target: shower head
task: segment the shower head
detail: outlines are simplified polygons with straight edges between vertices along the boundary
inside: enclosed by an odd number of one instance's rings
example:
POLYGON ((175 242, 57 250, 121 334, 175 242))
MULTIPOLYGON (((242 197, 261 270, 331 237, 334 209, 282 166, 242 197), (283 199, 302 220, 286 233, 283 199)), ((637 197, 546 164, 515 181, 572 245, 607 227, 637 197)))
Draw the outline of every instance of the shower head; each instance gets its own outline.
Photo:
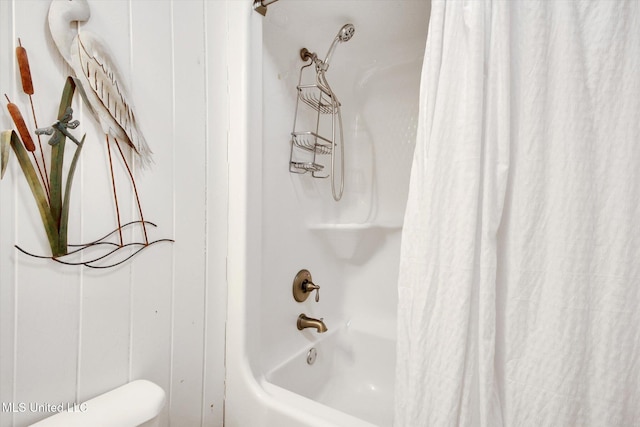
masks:
POLYGON ((346 42, 350 40, 353 36, 355 32, 355 28, 353 24, 346 24, 341 28, 336 36, 333 41, 323 62, 323 71, 326 71, 328 69, 330 60, 337 45, 342 42, 346 42))
POLYGON ((355 28, 353 24, 346 24, 341 28, 336 37, 340 39, 341 42, 345 42, 350 40, 353 36, 355 32, 355 28))

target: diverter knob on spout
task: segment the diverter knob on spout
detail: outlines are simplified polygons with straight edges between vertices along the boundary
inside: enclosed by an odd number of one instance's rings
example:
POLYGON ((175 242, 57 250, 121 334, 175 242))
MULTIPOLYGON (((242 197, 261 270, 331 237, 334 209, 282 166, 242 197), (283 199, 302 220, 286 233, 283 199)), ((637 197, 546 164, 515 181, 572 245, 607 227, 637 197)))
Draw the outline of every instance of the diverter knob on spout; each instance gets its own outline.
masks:
POLYGON ((312 278, 310 272, 305 269, 301 269, 297 274, 294 279, 293 284, 293 293, 294 299, 298 302, 302 302, 306 300, 311 292, 315 290, 316 294, 315 301, 319 303, 319 292, 320 286, 316 285, 312 282, 312 278))

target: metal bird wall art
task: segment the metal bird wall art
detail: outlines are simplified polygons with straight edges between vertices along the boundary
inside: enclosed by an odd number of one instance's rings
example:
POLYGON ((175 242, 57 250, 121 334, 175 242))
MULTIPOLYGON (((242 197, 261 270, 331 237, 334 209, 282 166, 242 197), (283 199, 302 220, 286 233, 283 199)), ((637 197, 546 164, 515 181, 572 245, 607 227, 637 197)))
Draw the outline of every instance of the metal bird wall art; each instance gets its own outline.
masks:
POLYGON ((48 21, 51 36, 58 50, 76 75, 67 79, 60 104, 57 122, 48 127, 38 128, 32 96, 34 92, 26 50, 20 45, 16 51, 24 91, 29 97, 41 159, 36 155, 37 149, 18 107, 9 101, 7 106, 18 131, 4 131, 0 140, 1 173, 5 172, 10 146, 16 155, 38 206, 52 252, 51 256, 36 255, 16 246, 23 253, 39 258, 47 258, 63 264, 88 266, 94 268, 107 268, 122 264, 154 243, 174 241, 170 239, 148 240, 148 226, 155 227, 153 223, 145 220, 132 168, 120 145, 129 145, 138 164, 145 169, 152 163, 152 152, 140 129, 121 74, 105 43, 96 35, 80 28, 78 24, 90 19, 90 9, 87 0, 52 0, 49 8, 48 21), (73 117, 71 102, 75 92, 79 93, 92 117, 96 120, 104 134, 118 227, 97 240, 83 244, 68 244, 66 237, 68 225, 70 191, 74 173, 85 138, 77 139, 71 131, 80 125, 73 117), (124 165, 130 180, 140 219, 122 224, 113 165, 112 145, 124 165), (76 149, 63 186, 64 142, 67 138, 75 143, 76 149), (145 242, 124 242, 123 229, 140 225, 145 242), (40 138, 44 135, 49 136, 51 165, 47 167, 40 138), (95 251, 93 255, 87 256, 88 250, 95 251), (130 249, 125 254, 120 251, 126 248, 130 249), (32 153, 32 161, 27 153, 32 153))

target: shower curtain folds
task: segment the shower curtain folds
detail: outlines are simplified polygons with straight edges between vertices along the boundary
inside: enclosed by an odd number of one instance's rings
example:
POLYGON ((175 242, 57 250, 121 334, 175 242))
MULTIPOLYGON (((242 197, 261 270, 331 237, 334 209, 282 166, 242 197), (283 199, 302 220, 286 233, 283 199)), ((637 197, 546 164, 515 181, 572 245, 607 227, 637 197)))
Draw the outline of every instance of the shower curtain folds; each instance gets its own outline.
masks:
POLYGON ((640 72, 640 3, 633 1, 556 1, 537 0, 523 1, 433 1, 422 77, 419 126, 402 239, 399 287, 395 427, 436 426, 640 426, 640 366, 640 285, 640 72))

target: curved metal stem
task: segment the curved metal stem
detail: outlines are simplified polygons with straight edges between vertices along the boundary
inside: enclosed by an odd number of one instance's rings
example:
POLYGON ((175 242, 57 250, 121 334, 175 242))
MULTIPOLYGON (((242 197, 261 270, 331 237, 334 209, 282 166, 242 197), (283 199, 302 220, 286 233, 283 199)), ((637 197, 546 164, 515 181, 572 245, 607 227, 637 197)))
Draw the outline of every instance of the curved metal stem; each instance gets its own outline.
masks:
MULTIPOLYGON (((111 268, 120 265, 129 260, 146 248, 157 243, 166 242, 174 242, 174 240, 165 238, 156 240, 151 242, 133 242, 125 244, 120 244, 105 240, 128 226, 141 223, 141 221, 132 221, 108 233, 100 239, 84 244, 69 244, 69 246, 78 248, 61 256, 49 256, 33 254, 15 244, 15 246, 19 251, 29 256, 40 259, 49 259, 58 263, 71 266, 78 266, 82 265, 90 268, 99 269, 111 268), (101 255, 96 256, 89 260, 83 261, 71 261, 67 259, 73 255, 77 255, 84 251, 99 246, 112 246, 114 248, 101 255), (136 250, 122 259, 118 258, 117 260, 109 261, 124 248, 140 246, 136 250), (101 261, 107 261, 107 264, 96 264, 101 261)), ((146 224, 156 226, 153 222, 145 221, 146 224)))

